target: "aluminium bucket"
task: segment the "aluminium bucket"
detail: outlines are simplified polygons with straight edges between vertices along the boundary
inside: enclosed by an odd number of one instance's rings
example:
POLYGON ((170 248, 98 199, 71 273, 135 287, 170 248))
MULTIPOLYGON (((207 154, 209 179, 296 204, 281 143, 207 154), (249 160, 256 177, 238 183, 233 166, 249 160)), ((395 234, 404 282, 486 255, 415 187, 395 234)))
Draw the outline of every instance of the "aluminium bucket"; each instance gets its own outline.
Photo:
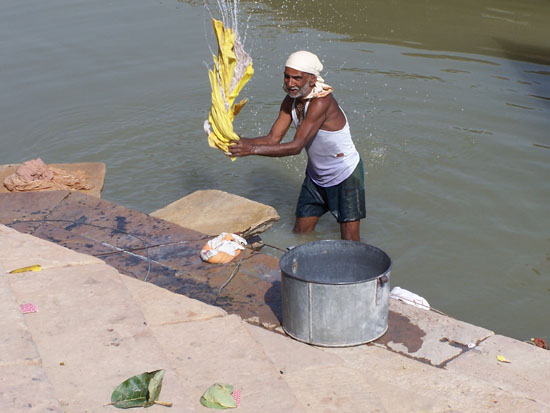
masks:
POLYGON ((375 340, 383 335, 388 329, 388 307, 391 258, 379 248, 359 242, 340 240, 325 240, 304 244, 287 251, 280 259, 282 298, 282 325, 285 332, 290 336, 300 341, 320 346, 339 347, 358 345, 375 340))

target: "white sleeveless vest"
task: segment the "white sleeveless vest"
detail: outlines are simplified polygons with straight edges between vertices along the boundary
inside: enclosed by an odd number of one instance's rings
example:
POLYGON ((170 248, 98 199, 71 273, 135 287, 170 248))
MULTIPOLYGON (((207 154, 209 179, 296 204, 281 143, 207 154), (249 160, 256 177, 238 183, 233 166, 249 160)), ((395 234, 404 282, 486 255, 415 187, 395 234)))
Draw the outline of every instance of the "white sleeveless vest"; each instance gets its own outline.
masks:
MULTIPOLYGON (((320 129, 306 147, 306 151, 308 156, 308 162, 306 172, 311 179, 319 186, 326 187, 337 185, 341 183, 351 175, 359 162, 360 156, 356 149, 351 137, 349 125, 347 118, 343 111, 346 121, 346 125, 340 131, 328 131, 320 129)), ((295 127, 299 129, 300 123, 296 114, 295 105, 296 101, 294 98, 292 106, 292 117, 295 127)), ((305 103, 304 112, 304 118, 306 115, 310 100, 305 103)))

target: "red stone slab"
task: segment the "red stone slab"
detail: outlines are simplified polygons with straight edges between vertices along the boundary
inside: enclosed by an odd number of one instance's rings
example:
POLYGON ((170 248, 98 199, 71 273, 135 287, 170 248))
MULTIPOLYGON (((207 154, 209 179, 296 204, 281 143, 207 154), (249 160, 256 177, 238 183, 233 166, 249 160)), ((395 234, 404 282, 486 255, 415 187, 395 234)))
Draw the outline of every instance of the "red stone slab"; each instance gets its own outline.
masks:
MULTIPOLYGON (((56 243, 60 245, 75 251, 93 256, 118 253, 119 249, 108 245, 104 242, 98 241, 67 230, 58 225, 62 223, 52 222, 42 222, 37 228, 32 231, 32 235, 45 240, 56 243)), ((12 228, 16 229, 18 228, 12 225, 12 228)))
POLYGON ((203 302, 211 305, 215 305, 224 308, 224 305, 232 298, 227 298, 217 301, 217 291, 213 290, 208 284, 204 282, 191 277, 182 276, 178 273, 176 273, 175 277, 153 277, 151 282, 174 293, 181 294, 186 296, 203 302))
POLYGON ((21 221, 28 220, 38 221, 44 218, 66 197, 70 194, 70 191, 48 191, 44 192, 34 192, 0 193, 0 223, 7 224, 17 220, 21 221))
POLYGON ((245 319, 257 317, 260 324, 266 323, 273 327, 279 326, 282 316, 280 287, 280 283, 271 283, 243 273, 237 273, 229 284, 225 287, 220 295, 220 298, 231 298, 231 303, 223 308, 230 313, 236 313, 245 319))
POLYGON ((189 269, 196 270, 201 270, 206 265, 201 259, 199 254, 207 239, 203 240, 193 241, 185 241, 149 247, 147 250, 140 248, 133 251, 136 254, 144 256, 148 253, 151 258, 179 271, 185 271, 189 269))
MULTIPOLYGON (((409 354, 417 352, 422 346, 426 333, 416 325, 412 323, 410 319, 404 315, 393 311, 388 311, 388 330, 383 336, 374 341, 375 343, 386 346, 391 342, 394 343, 399 343, 405 346, 409 354)), ((428 359, 420 359, 417 357, 411 356, 411 357, 423 362, 430 364, 428 359)))
POLYGON ((138 279, 144 281, 152 282, 154 280, 166 278, 168 279, 172 279, 176 277, 176 270, 142 256, 137 255, 125 252, 121 252, 113 254, 99 255, 96 257, 99 258, 118 270, 121 273, 138 279))
POLYGON ((231 263, 219 265, 205 263, 200 258, 200 250, 211 237, 115 204, 77 192, 60 191, 0 194, 0 214, 13 228, 59 244, 74 250, 96 256, 122 273, 204 302, 222 307, 227 311, 272 327, 279 325, 281 304, 279 284, 280 272, 277 258, 247 249, 231 263), (231 282, 219 294, 219 290, 238 266, 238 270, 231 282), (29 223, 16 221, 36 220, 29 223))
MULTIPOLYGON (((241 255, 232 262, 225 264, 212 264, 202 261, 199 254, 205 241, 191 241, 174 244, 170 244, 131 251, 132 253, 141 256, 143 260, 146 260, 147 254, 152 261, 161 263, 177 272, 178 277, 191 278, 201 282, 207 283, 212 289, 218 289, 227 279, 240 261, 239 271, 242 271, 247 265, 247 259, 253 252, 249 250, 245 250, 242 254, 243 260, 240 260, 241 255)), ((252 271, 250 268, 246 271, 252 271)))
POLYGON ((250 257, 246 258, 246 261, 240 270, 241 272, 261 279, 265 281, 273 282, 280 281, 280 273, 279 260, 275 257, 258 252, 254 252, 250 257))
MULTIPOLYGON (((267 323, 271 325, 278 325, 281 314, 280 293, 280 287, 278 283, 273 289, 273 283, 259 277, 278 277, 280 273, 277 259, 248 249, 232 262, 225 264, 211 264, 203 262, 200 258, 199 253, 202 246, 202 241, 159 246, 148 249, 150 259, 163 264, 177 271, 176 276, 177 280, 166 278, 161 281, 154 276, 150 281, 173 292, 181 293, 204 302, 220 306, 230 313, 236 313, 246 318, 257 316, 260 323, 267 323), (220 288, 231 276, 238 264, 237 272, 218 297, 218 292, 220 288)), ((145 259, 145 250, 138 250, 133 252, 140 255, 145 259)))
POLYGON ((14 223, 6 223, 5 225, 22 233, 31 234, 33 234, 36 229, 41 225, 41 221, 25 222, 18 222, 14 221, 14 223))
POLYGON ((182 294, 209 304, 214 304, 216 297, 216 292, 206 282, 190 277, 181 275, 178 271, 142 256, 124 253, 101 256, 97 257, 103 260, 108 264, 114 267, 120 272, 138 279, 146 281, 178 294, 182 294))
POLYGON ((95 240, 102 239, 109 243, 110 238, 122 234, 133 234, 134 240, 129 239, 126 248, 143 248, 143 241, 150 246, 200 239, 205 236, 201 233, 183 228, 177 225, 116 204, 77 192, 73 192, 70 196, 63 200, 56 208, 48 218, 71 221, 76 224, 69 229, 95 240))
MULTIPOLYGON (((122 232, 110 227, 105 227, 89 222, 85 217, 78 221, 46 218, 42 224, 47 227, 49 231, 53 231, 57 229, 64 231, 75 240, 86 240, 93 243, 102 244, 114 250, 125 250, 130 251, 140 248, 145 248, 147 245, 147 240, 137 235, 122 232)), ((105 253, 106 252, 101 250, 96 252, 92 249, 89 253, 93 255, 105 253)))
MULTIPOLYGON (((276 258, 246 249, 235 259, 231 262, 226 264, 212 264, 203 262, 200 257, 200 251, 204 244, 205 240, 199 241, 187 241, 175 244, 171 244, 148 248, 147 251, 152 259, 177 270, 180 274, 192 277, 204 281, 208 281, 213 288, 219 288, 231 273, 237 264, 240 266, 238 272, 258 280, 275 281, 280 280, 280 269, 276 258)), ((131 252, 144 256, 146 254, 146 250, 140 249, 131 252)))
MULTIPOLYGON (((209 280, 217 275, 218 273, 225 274, 231 271, 239 260, 241 256, 232 262, 225 264, 212 264, 204 262, 200 257, 200 252, 207 239, 198 241, 185 241, 178 243, 162 245, 148 248, 147 250, 143 249, 134 250, 133 252, 142 256, 146 256, 147 251, 152 259, 160 262, 176 270, 181 274, 203 280, 209 280)), ((242 253, 244 257, 251 255, 251 250, 246 250, 242 253)))

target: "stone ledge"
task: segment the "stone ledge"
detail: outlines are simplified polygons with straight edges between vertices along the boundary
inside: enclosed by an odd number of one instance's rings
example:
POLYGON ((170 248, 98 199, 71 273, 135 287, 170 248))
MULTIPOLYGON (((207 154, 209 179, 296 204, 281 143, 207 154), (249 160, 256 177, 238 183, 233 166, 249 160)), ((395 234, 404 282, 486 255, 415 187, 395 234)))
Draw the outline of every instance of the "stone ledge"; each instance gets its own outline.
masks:
POLYGON ((154 335, 182 379, 185 385, 191 388, 191 405, 199 411, 207 411, 199 403, 199 398, 206 388, 216 382, 234 384, 241 392, 241 407, 237 410, 245 412, 277 413, 282 412, 303 412, 304 410, 278 371, 255 340, 249 334, 242 319, 235 315, 182 324, 153 327, 154 335))
POLYGON ((34 236, 22 233, 13 229, 0 224, 0 249, 9 253, 1 255, 2 264, 7 272, 19 268, 37 264, 41 265, 43 270, 48 269, 61 267, 94 264, 103 264, 103 261, 92 256, 76 252, 51 242, 43 240, 34 236))
MULTIPOLYGON (((109 402, 112 391, 120 383, 133 375, 162 368, 167 369, 162 392, 163 401, 173 402, 181 412, 195 411, 187 406, 189 398, 186 387, 182 386, 174 369, 170 368, 168 360, 162 352, 140 309, 133 300, 119 273, 111 267, 103 263, 78 267, 67 267, 22 274, 13 274, 8 278, 18 302, 34 302, 40 311, 28 315, 26 321, 41 358, 44 369, 55 390, 59 402, 70 412, 103 411, 105 404, 109 402)), ((162 412, 166 408, 159 406, 154 406, 147 410, 162 412)))
POLYGON ((0 261, 0 330, 2 333, 0 340, 0 368, 17 365, 41 365, 41 360, 25 321, 23 315, 7 280, 7 276, 4 271, 2 263, 0 261))
POLYGON ((222 317, 227 316, 227 312, 218 307, 212 306, 179 294, 176 294, 150 283, 143 282, 132 277, 121 275, 122 280, 132 295, 133 299, 141 309, 149 326, 157 326, 207 320, 216 317, 222 317))
POLYGON ((536 399, 546 404, 550 412, 550 391, 548 391, 548 383, 550 379, 550 351, 505 336, 495 335, 486 339, 475 348, 463 355, 448 363, 445 369, 452 372, 467 375, 493 384, 509 391, 518 391, 533 395, 537 395, 536 399), (503 363, 497 360, 498 355, 505 357, 511 363, 503 363))
POLYGON ((432 365, 441 367, 447 362, 459 356, 469 350, 468 343, 476 344, 493 335, 492 331, 457 320, 432 310, 428 311, 406 304, 394 299, 389 299, 389 325, 387 333, 375 342, 393 351, 432 365))
MULTIPOLYGON (((322 349, 338 356, 349 366, 359 370, 368 377, 369 382, 379 390, 378 395, 389 412, 399 411, 414 412, 483 412, 489 411, 510 412, 548 412, 548 405, 540 402, 545 392, 531 390, 524 392, 520 389, 505 388, 492 380, 484 380, 454 371, 429 365, 373 345, 364 345, 347 348, 328 348, 322 349)), ((533 383, 533 378, 524 384, 533 383)), ((540 381, 541 387, 546 384, 540 381)))
POLYGON ((17 365, 13 366, 6 366, 0 367, 0 408, 2 412, 55 413, 60 413, 64 412, 55 396, 55 392, 42 367, 37 365, 17 365))
POLYGON ((271 227, 274 222, 281 219, 274 208, 242 197, 218 190, 199 190, 176 201, 159 210, 152 212, 150 215, 172 222, 184 227, 210 235, 217 235, 222 232, 235 233, 243 233, 243 236, 248 237, 262 232, 271 227))

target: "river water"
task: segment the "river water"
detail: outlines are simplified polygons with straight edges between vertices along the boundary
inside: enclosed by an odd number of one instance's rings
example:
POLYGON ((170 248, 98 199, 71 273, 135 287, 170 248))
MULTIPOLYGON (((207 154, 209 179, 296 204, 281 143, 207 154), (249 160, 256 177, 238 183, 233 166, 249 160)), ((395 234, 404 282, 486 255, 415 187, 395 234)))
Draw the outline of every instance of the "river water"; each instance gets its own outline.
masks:
MULTIPOLYGON (((256 73, 241 95, 250 100, 235 122, 236 130, 247 137, 266 133, 276 116, 282 97, 282 67, 289 52, 309 48, 325 61, 324 79, 335 88, 335 96, 348 115, 355 142, 366 166, 367 219, 362 222, 361 239, 385 250, 393 258, 392 283, 422 295, 436 308, 455 317, 522 340, 550 336, 550 47, 550 5, 549 1, 471 0, 440 2, 395 0, 285 1, 241 2, 241 31, 254 62, 256 73)), ((312 240, 340 237, 338 226, 330 216, 323 217, 314 235, 292 235, 294 205, 303 178, 306 156, 276 159, 251 157, 230 161, 219 151, 209 148, 201 126, 209 110, 210 92, 206 68, 216 47, 207 10, 201 1, 83 0, 5 1, 0 4, 0 164, 17 163, 38 157, 49 163, 78 162, 105 162, 108 168, 102 198, 149 213, 198 189, 221 189, 276 207, 282 219, 262 236, 266 243, 282 248, 312 240)), ((279 251, 266 247, 263 251, 277 255, 279 251)))

